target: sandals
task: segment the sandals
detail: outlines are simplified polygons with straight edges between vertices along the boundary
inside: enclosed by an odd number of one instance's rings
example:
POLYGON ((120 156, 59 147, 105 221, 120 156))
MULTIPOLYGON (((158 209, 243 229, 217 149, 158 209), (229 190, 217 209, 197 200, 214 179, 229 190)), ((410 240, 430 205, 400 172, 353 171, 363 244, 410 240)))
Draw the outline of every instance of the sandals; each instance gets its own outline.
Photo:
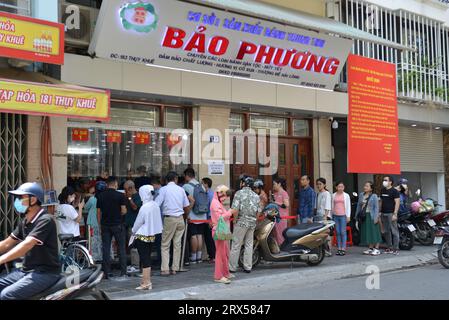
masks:
POLYGON ((147 284, 149 285, 142 285, 142 284, 138 287, 134 289, 138 290, 152 290, 152 283, 147 284))

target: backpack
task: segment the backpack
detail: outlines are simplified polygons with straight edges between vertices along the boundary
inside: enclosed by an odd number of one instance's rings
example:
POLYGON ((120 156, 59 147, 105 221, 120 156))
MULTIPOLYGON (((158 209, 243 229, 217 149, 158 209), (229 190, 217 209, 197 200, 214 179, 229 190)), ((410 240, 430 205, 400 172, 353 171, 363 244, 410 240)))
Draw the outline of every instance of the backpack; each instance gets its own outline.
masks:
POLYGON ((203 189, 201 184, 196 184, 198 185, 192 185, 194 186, 194 190, 193 197, 195 201, 193 209, 194 214, 207 214, 209 211, 209 200, 208 193, 203 189))

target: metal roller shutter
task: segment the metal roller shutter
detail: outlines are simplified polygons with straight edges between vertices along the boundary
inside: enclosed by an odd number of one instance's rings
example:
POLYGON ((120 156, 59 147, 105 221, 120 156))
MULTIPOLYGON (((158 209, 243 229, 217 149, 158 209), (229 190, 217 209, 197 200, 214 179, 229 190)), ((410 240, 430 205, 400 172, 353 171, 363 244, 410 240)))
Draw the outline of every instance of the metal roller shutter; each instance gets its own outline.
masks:
POLYGON ((401 172, 444 173, 444 165, 443 138, 442 131, 409 127, 400 127, 399 130, 401 159, 401 172))

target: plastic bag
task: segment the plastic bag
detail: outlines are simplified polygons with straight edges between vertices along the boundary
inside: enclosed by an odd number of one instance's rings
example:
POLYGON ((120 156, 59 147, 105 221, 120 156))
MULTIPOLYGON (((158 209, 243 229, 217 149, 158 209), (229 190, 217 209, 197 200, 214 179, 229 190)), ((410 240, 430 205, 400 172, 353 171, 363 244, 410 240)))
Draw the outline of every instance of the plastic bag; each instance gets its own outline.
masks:
POLYGON ((222 216, 221 215, 218 221, 214 236, 214 240, 231 240, 232 238, 232 234, 229 227, 222 216))

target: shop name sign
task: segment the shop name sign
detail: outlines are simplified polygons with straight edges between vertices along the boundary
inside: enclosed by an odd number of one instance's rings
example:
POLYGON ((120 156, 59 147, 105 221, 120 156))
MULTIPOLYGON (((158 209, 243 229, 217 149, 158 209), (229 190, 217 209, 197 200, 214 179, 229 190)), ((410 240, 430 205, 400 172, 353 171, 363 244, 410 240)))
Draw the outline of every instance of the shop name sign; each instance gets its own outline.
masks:
POLYGON ((89 119, 101 121, 108 121, 110 118, 109 114, 110 104, 110 96, 108 91, 90 89, 73 86, 62 86, 32 83, 33 82, 12 81, 4 79, 0 79, 0 112, 7 112, 25 114, 51 116, 62 116, 70 118, 74 118, 89 119))
POLYGON ((351 48, 352 40, 345 39, 266 21, 203 6, 172 0, 154 0, 132 3, 121 0, 103 1, 99 19, 89 51, 94 56, 128 62, 241 78, 333 90, 351 48))
POLYGON ((52 64, 57 64, 62 65, 64 62, 64 25, 62 24, 1 12, 0 13, 0 56, 5 57, 16 58, 52 64))

